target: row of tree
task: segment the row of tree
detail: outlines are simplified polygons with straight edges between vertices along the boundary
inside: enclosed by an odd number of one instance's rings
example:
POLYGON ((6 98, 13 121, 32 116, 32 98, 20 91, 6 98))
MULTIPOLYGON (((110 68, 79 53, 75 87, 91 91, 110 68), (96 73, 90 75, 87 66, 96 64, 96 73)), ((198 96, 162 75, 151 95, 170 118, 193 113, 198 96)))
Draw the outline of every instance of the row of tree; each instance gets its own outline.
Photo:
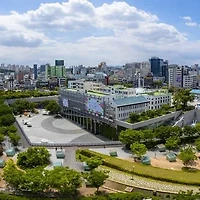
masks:
POLYGON ((187 126, 183 128, 177 126, 171 127, 173 126, 160 126, 153 129, 134 130, 130 129, 124 130, 120 132, 119 139, 120 141, 128 146, 136 142, 143 143, 147 144, 147 145, 152 147, 155 143, 159 143, 161 141, 162 143, 165 142, 167 147, 168 145, 170 149, 170 144, 176 148, 177 144, 179 144, 183 142, 188 138, 198 137, 200 134, 200 125, 198 122, 195 127, 187 126))
MULTIPOLYGON (((16 147, 20 139, 20 137, 17 133, 17 129, 16 128, 13 124, 15 121, 15 119, 12 113, 12 111, 10 107, 2 100, 0 100, 0 142, 1 144, 4 140, 5 136, 8 136, 10 138, 10 142, 16 147)), ((3 148, 0 148, 0 155, 4 154, 3 153, 3 148)))
POLYGON ((16 91, 15 90, 13 91, 0 91, 0 95, 2 99, 8 99, 25 98, 34 97, 51 96, 58 95, 58 91, 46 91, 32 90, 18 91, 20 90, 16 91))
POLYGON ((26 100, 16 100, 11 106, 12 110, 15 115, 19 114, 23 114, 25 110, 26 111, 30 111, 34 113, 37 108, 41 108, 45 109, 51 113, 51 114, 55 114, 59 113, 60 109, 60 107, 56 100, 48 100, 38 103, 30 102, 26 100))

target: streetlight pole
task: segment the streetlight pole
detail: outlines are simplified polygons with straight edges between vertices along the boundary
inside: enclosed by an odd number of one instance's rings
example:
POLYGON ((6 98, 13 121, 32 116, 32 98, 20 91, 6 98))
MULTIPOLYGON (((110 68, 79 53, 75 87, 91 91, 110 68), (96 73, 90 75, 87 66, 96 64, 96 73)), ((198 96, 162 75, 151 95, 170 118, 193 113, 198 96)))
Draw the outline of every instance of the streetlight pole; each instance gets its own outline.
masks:
POLYGON ((133 165, 132 171, 132 175, 131 180, 134 180, 133 176, 134 176, 135 165, 134 167, 133 165))

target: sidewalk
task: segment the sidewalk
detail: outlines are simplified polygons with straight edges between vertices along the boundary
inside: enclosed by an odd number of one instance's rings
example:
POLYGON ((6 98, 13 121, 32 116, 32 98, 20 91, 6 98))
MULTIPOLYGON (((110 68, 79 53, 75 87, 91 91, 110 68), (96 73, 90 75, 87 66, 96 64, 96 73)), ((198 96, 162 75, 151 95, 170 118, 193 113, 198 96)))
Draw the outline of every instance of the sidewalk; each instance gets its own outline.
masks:
POLYGON ((110 169, 102 167, 100 168, 102 169, 111 171, 109 173, 109 180, 114 181, 141 188, 153 190, 166 192, 173 193, 178 193, 179 191, 183 191, 192 190, 195 192, 199 192, 199 187, 191 186, 176 184, 165 182, 154 180, 149 179, 133 175, 125 174, 125 173, 110 169), (134 178, 133 179, 133 180, 130 179, 134 178))

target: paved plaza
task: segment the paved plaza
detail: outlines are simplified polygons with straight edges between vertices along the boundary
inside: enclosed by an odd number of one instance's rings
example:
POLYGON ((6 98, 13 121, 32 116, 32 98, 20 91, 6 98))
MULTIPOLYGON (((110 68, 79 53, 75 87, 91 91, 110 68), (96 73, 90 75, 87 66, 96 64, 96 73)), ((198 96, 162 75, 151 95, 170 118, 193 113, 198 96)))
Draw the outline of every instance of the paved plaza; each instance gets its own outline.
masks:
POLYGON ((21 116, 16 117, 17 120, 29 139, 32 143, 39 143, 43 142, 50 143, 94 143, 105 142, 101 139, 90 133, 78 126, 74 124, 66 119, 63 118, 59 119, 53 117, 55 116, 44 115, 40 114, 36 114, 30 117, 26 116, 19 117, 21 116), (27 127, 29 126, 23 124, 26 122, 32 126, 33 127, 27 127))

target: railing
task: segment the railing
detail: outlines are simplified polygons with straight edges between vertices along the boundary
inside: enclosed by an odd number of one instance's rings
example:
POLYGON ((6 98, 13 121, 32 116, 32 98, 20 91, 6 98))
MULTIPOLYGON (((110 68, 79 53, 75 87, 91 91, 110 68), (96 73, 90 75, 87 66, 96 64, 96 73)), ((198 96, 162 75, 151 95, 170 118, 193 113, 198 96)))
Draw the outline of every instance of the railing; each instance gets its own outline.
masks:
POLYGON ((82 142, 78 143, 41 143, 43 142, 39 143, 31 143, 31 146, 36 146, 53 147, 91 147, 89 148, 95 147, 93 148, 98 147, 109 147, 124 146, 121 142, 118 141, 106 142, 101 141, 103 142, 93 143, 80 143, 82 142))

